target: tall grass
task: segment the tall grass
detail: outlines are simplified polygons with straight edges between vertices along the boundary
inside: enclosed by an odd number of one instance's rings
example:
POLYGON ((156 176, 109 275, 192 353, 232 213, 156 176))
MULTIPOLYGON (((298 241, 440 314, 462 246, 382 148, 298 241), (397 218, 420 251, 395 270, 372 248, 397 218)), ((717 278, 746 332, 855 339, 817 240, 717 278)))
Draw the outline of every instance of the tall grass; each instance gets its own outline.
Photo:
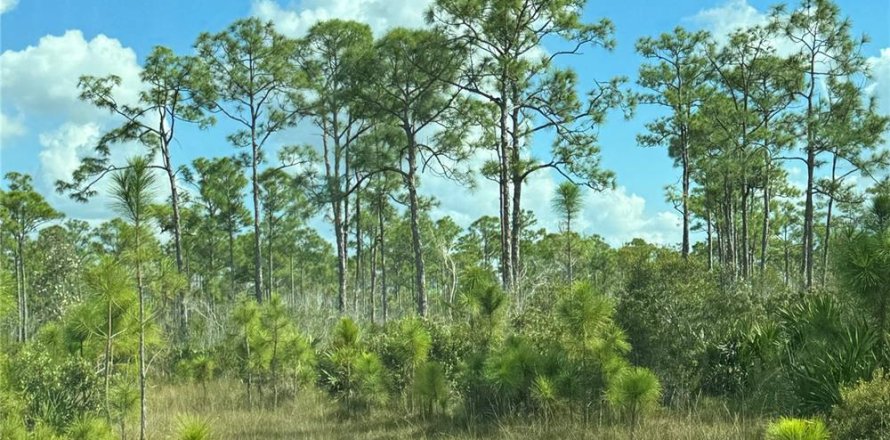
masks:
MULTIPOLYGON (((445 413, 430 417, 413 416, 397 403, 351 418, 344 417, 337 404, 321 391, 307 389, 289 399, 281 399, 277 407, 273 407, 271 395, 257 398, 253 408, 246 404, 243 387, 234 380, 222 379, 208 382, 206 398, 200 385, 186 384, 162 385, 152 391, 154 414, 152 438, 176 438, 184 416, 195 417, 206 422, 212 430, 212 439, 353 439, 360 440, 383 439, 470 439, 493 438, 520 439, 629 439, 627 427, 605 409, 591 415, 567 412, 556 412, 546 417, 517 416, 481 422, 462 413, 459 407, 451 407, 445 413)), ((643 420, 634 433, 634 439, 668 440, 717 439, 761 439, 764 433, 765 421, 758 419, 748 419, 728 411, 723 407, 702 402, 689 410, 679 411, 662 409, 643 420)))

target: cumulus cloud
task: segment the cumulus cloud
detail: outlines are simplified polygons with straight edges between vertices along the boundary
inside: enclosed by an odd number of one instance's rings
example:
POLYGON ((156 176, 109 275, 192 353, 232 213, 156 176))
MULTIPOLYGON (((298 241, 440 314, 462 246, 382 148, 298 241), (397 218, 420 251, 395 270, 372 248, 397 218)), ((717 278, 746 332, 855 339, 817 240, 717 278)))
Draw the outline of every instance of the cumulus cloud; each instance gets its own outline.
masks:
POLYGON ((272 21, 279 32, 292 37, 300 37, 316 22, 331 19, 357 20, 368 24, 377 36, 390 28, 402 26, 407 27, 415 27, 424 24, 424 13, 432 0, 311 0, 293 1, 283 6, 276 0, 254 0, 252 7, 252 15, 262 19, 272 21))
MULTIPOLYGON (((41 149, 38 154, 39 172, 35 180, 48 198, 63 211, 74 217, 89 219, 108 218, 107 200, 100 197, 86 205, 75 203, 66 196, 54 193, 55 181, 69 179, 83 157, 91 153, 101 134, 115 122, 111 114, 79 99, 78 80, 83 75, 104 76, 114 74, 121 78, 121 86, 116 90, 115 99, 122 103, 132 103, 136 101, 141 83, 139 76, 141 70, 135 52, 117 40, 100 34, 88 41, 80 30, 70 30, 61 35, 48 35, 41 38, 36 45, 17 51, 7 50, 0 55, 0 91, 5 109, 16 109, 15 118, 0 113, 0 131, 4 140, 25 131, 25 123, 39 123, 44 127, 53 127, 39 133, 37 139, 41 149)), ((135 152, 137 145, 125 145, 115 149, 112 159, 119 162, 135 152)))
POLYGON ((78 124, 74 123, 65 123, 56 130, 39 134, 39 141, 43 149, 38 155, 43 173, 41 177, 46 187, 52 187, 57 179, 68 179, 77 167, 80 159, 90 152, 101 135, 100 128, 97 124, 93 123, 78 124))
MULTIPOLYGON (((647 212, 645 198, 629 192, 625 187, 620 186, 615 189, 600 192, 584 189, 584 207, 577 223, 579 230, 586 234, 598 234, 611 244, 617 246, 636 238, 642 238, 649 242, 668 245, 677 243, 681 235, 681 226, 679 216, 672 212, 647 212)), ((484 178, 478 178, 476 186, 470 190, 450 180, 425 175, 419 191, 423 194, 436 197, 439 203, 432 213, 435 218, 448 215, 464 228, 482 215, 497 216, 499 203, 497 184, 484 178)), ((553 197, 558 183, 556 173, 540 171, 531 175, 523 189, 523 208, 533 211, 537 220, 537 226, 552 231, 558 231, 560 219, 553 211, 553 197)), ((471 162, 481 164, 491 153, 478 153, 471 162)))
POLYGON ((18 3, 18 0, 0 0, 0 14, 2 14, 10 11, 16 7, 18 3))
POLYGON ((672 212, 662 211, 650 215, 646 211, 646 202, 644 198, 636 194, 628 193, 625 187, 619 186, 617 189, 600 192, 588 192, 581 220, 583 230, 601 235, 612 245, 619 245, 630 241, 635 238, 641 238, 649 242, 668 245, 677 243, 681 234, 681 223, 678 215, 672 212))
POLYGON ((41 171, 39 184, 46 188, 45 195, 50 201, 55 206, 70 216, 85 219, 100 219, 110 217, 107 200, 102 190, 98 197, 87 204, 80 204, 73 201, 66 196, 52 191, 56 180, 65 180, 70 179, 72 173, 77 167, 81 158, 89 154, 101 135, 101 130, 98 124, 90 122, 81 124, 69 122, 52 131, 39 134, 39 143, 43 148, 38 155, 41 171))
MULTIPOLYGON (((108 179, 98 182, 95 188, 99 193, 87 203, 83 204, 73 201, 66 195, 56 193, 53 189, 57 180, 69 180, 83 157, 91 155, 96 144, 103 132, 103 128, 95 122, 79 123, 68 122, 51 131, 42 133, 37 137, 42 148, 38 155, 40 169, 39 184, 46 189, 45 194, 55 206, 70 216, 77 218, 91 220, 103 220, 114 216, 109 207, 110 202, 107 195, 108 179)), ((135 143, 124 143, 112 150, 111 159, 113 163, 124 163, 127 158, 137 153, 142 148, 135 143)), ((169 189, 160 183, 156 189, 158 198, 169 196, 169 189)))
POLYGON ((868 63, 870 67, 872 76, 871 83, 868 90, 877 97, 880 109, 883 114, 890 115, 890 47, 881 49, 878 56, 868 57, 868 63))
POLYGON ((692 23, 698 25, 714 34, 715 36, 724 40, 733 32, 739 29, 747 27, 761 25, 765 23, 767 19, 766 15, 747 3, 747 0, 729 0, 725 3, 715 7, 701 10, 692 17, 686 19, 692 23))
POLYGON ((26 118, 45 116, 59 118, 77 123, 83 123, 108 118, 107 113, 79 100, 77 84, 82 75, 103 76, 113 74, 120 76, 123 81, 116 97, 122 102, 133 102, 137 97, 140 83, 139 78, 140 69, 134 50, 123 46, 118 40, 100 34, 87 42, 80 30, 68 30, 62 36, 48 35, 41 38, 36 46, 31 46, 19 51, 7 50, 0 55, 0 75, 3 79, 0 89, 5 103, 14 107, 26 118))
MULTIPOLYGON (((22 136, 26 131, 21 116, 18 116, 14 118, 8 116, 4 113, 0 112, 0 141, 6 140, 15 137, 22 136)), ((0 147, 5 144, 0 142, 0 147)))

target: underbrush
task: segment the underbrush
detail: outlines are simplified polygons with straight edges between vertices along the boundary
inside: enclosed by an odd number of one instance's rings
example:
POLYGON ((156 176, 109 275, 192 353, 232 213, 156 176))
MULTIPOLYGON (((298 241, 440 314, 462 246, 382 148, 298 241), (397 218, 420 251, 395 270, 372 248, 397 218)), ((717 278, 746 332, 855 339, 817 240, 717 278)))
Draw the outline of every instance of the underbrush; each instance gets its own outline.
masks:
MULTIPOLYGON (((211 438, 218 439, 398 439, 432 438, 453 439, 501 438, 516 439, 628 439, 629 435, 624 425, 611 422, 606 410, 585 414, 574 411, 556 411, 548 417, 506 416, 483 421, 468 414, 458 405, 452 405, 444 412, 432 417, 414 416, 397 402, 378 407, 367 413, 345 417, 335 401, 320 391, 308 388, 274 406, 271 395, 258 398, 252 407, 245 402, 242 385, 234 380, 220 379, 207 383, 206 394, 198 384, 169 384, 157 386, 151 394, 150 413, 153 438, 176 438, 177 428, 184 417, 206 421, 211 428, 211 438)), ((745 418, 730 411, 718 401, 703 401, 686 410, 660 409, 645 420, 635 432, 635 439, 761 439, 767 422, 757 418, 745 418)))

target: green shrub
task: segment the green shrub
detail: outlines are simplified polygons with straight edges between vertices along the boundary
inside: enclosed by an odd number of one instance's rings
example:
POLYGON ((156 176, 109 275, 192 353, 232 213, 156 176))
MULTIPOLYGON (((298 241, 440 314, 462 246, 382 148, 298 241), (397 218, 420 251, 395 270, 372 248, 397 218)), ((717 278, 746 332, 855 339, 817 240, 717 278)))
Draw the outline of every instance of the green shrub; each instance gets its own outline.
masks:
POLYGON ((862 381, 853 386, 844 388, 841 392, 842 402, 832 409, 830 423, 833 431, 838 438, 849 439, 874 440, 890 440, 890 375, 879 370, 870 381, 862 381))
POLYGON ((66 438, 70 440, 114 440, 114 436, 110 427, 105 421, 99 418, 91 417, 87 417, 79 419, 70 425, 66 431, 66 438))
POLYGON ((646 412, 657 405, 661 396, 662 389, 659 380, 650 370, 640 367, 628 367, 621 371, 610 381, 606 394, 607 401, 614 410, 627 416, 632 433, 642 417, 646 412))
POLYGON ((400 393, 410 385, 417 369, 427 361, 432 343, 430 333, 424 326, 422 321, 415 317, 409 317, 401 320, 389 323, 371 344, 373 352, 378 354, 389 375, 389 383, 396 394, 400 393))
POLYGON ((385 400, 384 368, 378 356, 367 350, 362 341, 360 328, 349 317, 344 317, 336 324, 333 334, 332 341, 319 366, 321 374, 322 384, 340 403, 344 411, 349 414, 370 409, 371 405, 385 400))
POLYGON ((36 346, 28 346, 16 355, 10 358, 9 373, 9 382, 12 389, 24 398, 24 412, 26 423, 31 424, 42 421, 58 430, 63 430, 75 420, 98 413, 101 399, 100 381, 93 365, 78 357, 70 357, 60 360, 50 357, 44 347, 36 346))
POLYGON ((444 371, 442 365, 436 362, 428 362, 418 368, 414 377, 413 390, 421 411, 422 415, 432 415, 437 405, 444 412, 447 404, 448 396, 448 387, 444 371))
POLYGON ((176 438, 180 440, 208 440, 212 438, 212 432, 209 423, 205 420, 195 416, 185 416, 180 418, 179 425, 176 438))
POLYGON ((767 440, 827 440, 830 438, 829 433, 824 423, 818 419, 782 418, 771 423, 767 428, 766 437, 767 440))

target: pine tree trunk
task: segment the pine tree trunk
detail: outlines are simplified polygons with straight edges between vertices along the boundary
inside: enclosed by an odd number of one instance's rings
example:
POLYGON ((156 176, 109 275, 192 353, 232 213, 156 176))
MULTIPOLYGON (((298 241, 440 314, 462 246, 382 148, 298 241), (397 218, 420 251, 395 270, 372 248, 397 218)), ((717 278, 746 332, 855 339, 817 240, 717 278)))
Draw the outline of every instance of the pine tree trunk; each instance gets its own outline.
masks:
POLYGON ((690 248, 689 223, 689 206, 688 201, 689 197, 690 181, 688 149, 685 128, 682 132, 683 141, 682 158, 681 160, 682 172, 682 237, 681 252, 684 259, 688 259, 690 248))
POLYGON ((766 165, 763 194, 763 217, 761 235, 761 245, 760 268, 761 276, 765 276, 765 271, 768 255, 768 254, 770 219, 770 171, 771 159, 767 151, 766 165))
POLYGON ((405 134, 409 136, 408 159, 408 165, 409 169, 406 177, 405 177, 408 188, 410 217, 415 271, 415 293, 417 300, 417 312, 422 317, 426 317, 428 308, 425 281, 425 268, 422 251, 422 241, 419 229, 419 205, 416 184, 416 173, 417 169, 416 146, 413 133, 412 134, 407 129, 405 134))
MULTIPOLYGON (((510 185, 509 180, 510 158, 508 154, 508 129, 507 122, 508 116, 507 112, 506 91, 502 89, 502 99, 499 104, 499 148, 498 152, 499 162, 499 175, 498 179, 499 189, 501 240, 501 269, 502 283, 505 289, 510 290, 513 285, 513 264, 510 249, 512 241, 512 231, 510 225, 510 185)), ((506 83, 506 73, 501 78, 502 85, 506 83)))
POLYGON ((381 193, 378 208, 378 220, 379 238, 380 242, 379 247, 381 278, 381 295, 382 319, 384 324, 386 324, 388 317, 388 295, 386 258, 385 235, 385 231, 383 211, 384 195, 381 193))
POLYGON ((253 239, 254 257, 254 286, 255 296, 258 303, 263 302, 263 277, 261 247, 260 201, 260 191, 258 177, 259 148, 255 141, 253 143, 253 155, 251 163, 252 196, 253 202, 253 225, 254 235, 253 239))
POLYGON ((145 355, 145 308, 144 291, 140 250, 140 241, 139 236, 141 232, 141 224, 137 221, 135 225, 136 229, 135 248, 137 256, 136 259, 136 272, 138 296, 139 332, 138 348, 139 356, 139 376, 140 398, 140 440, 146 440, 147 417, 146 378, 145 355))
POLYGON ((821 283, 823 287, 826 286, 828 269, 828 259, 830 243, 831 226, 834 202, 835 200, 834 187, 837 177, 836 177, 838 157, 836 153, 833 155, 831 177, 832 186, 827 207, 827 211, 825 223, 825 233, 823 241, 822 258, 822 276, 821 283))

